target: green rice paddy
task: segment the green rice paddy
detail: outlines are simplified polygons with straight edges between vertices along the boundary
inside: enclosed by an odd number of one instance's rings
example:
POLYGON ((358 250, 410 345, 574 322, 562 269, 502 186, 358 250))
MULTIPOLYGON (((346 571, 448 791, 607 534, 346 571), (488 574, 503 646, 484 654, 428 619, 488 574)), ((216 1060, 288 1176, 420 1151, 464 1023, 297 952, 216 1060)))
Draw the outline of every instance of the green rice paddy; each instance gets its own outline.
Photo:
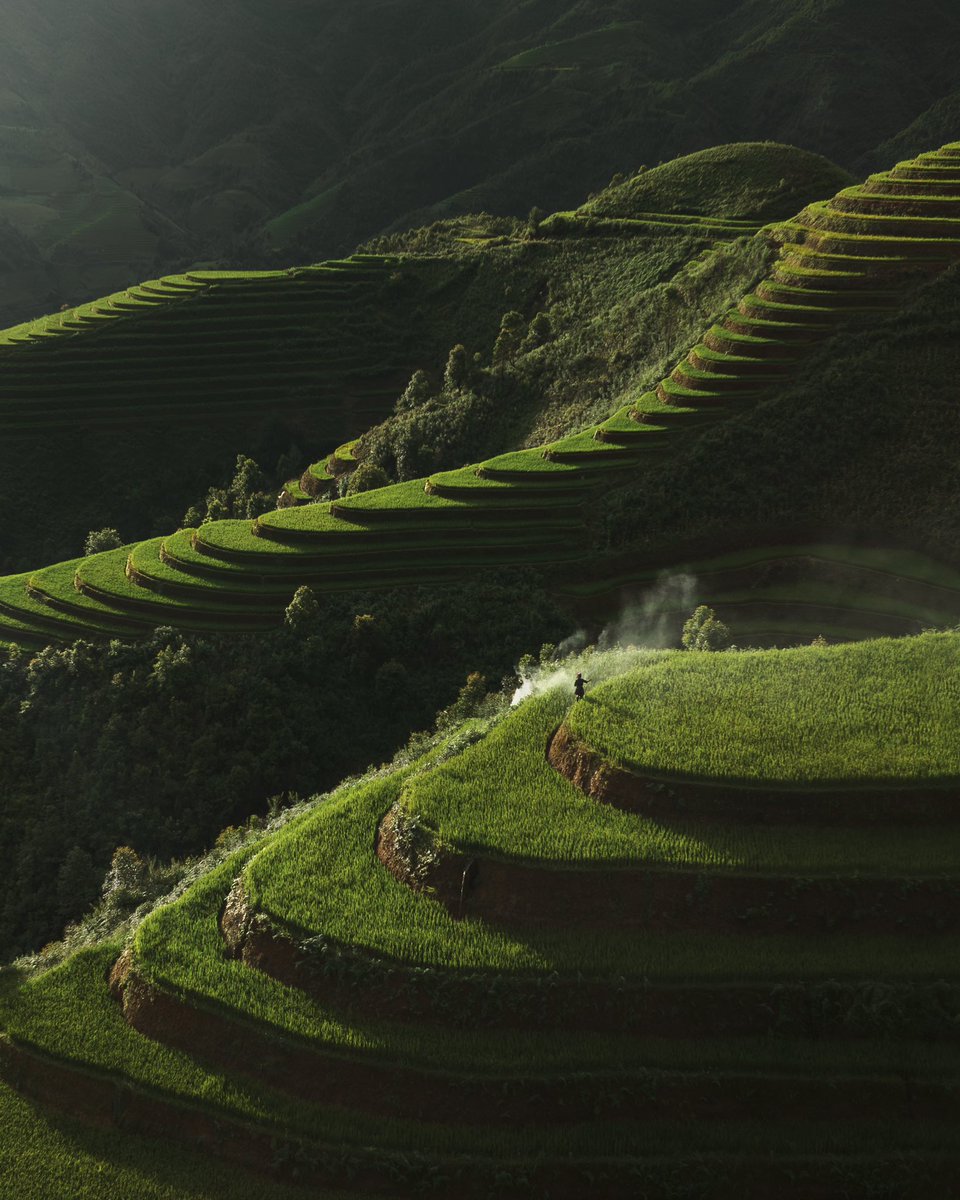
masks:
POLYGON ((915 639, 874 641, 860 645, 725 654, 718 660, 704 651, 685 654, 639 669, 598 689, 571 713, 568 727, 599 753, 626 769, 778 784, 823 785, 836 780, 902 784, 960 779, 960 639, 954 634, 928 634, 915 639))
MULTIPOLYGON (((758 880, 782 889, 883 882, 907 898, 924 881, 952 900, 960 854, 960 823, 834 828, 650 819, 595 802, 554 770, 544 752, 561 723, 608 763, 665 780, 719 780, 761 790, 828 788, 862 795, 877 784, 902 789, 960 781, 960 633, 928 632, 913 637, 767 651, 593 653, 542 672, 529 699, 435 735, 429 748, 349 783, 263 831, 140 922, 129 947, 138 976, 185 1007, 217 1017, 274 1052, 303 1051, 366 1068, 410 1068, 438 1081, 531 1089, 529 1122, 420 1120, 414 1086, 404 1109, 389 1118, 334 1090, 320 1103, 230 1069, 134 1031, 107 990, 106 975, 123 946, 110 939, 33 976, 0 978, 0 1026, 14 1043, 67 1067, 75 1079, 108 1080, 230 1130, 239 1122, 310 1165, 347 1156, 362 1194, 370 1165, 389 1164, 397 1195, 451 1192, 478 1176, 489 1194, 520 1194, 543 1163, 566 1162, 588 1194, 602 1195, 605 1179, 679 1182, 677 1196, 714 1171, 712 1155, 747 1164, 810 1163, 893 1196, 905 1177, 955 1151, 952 1113, 895 1119, 865 1103, 843 1121, 760 1112, 755 1119, 704 1119, 668 1105, 639 1121, 630 1101, 682 1076, 702 1104, 727 1086, 844 1087, 943 1085, 948 1107, 958 1079, 956 939, 932 906, 922 937, 892 909, 822 932, 760 932, 750 913, 732 933, 713 934, 698 898, 731 881, 758 880), (689 908, 679 929, 652 905, 642 930, 593 914, 593 922, 460 919, 437 896, 396 879, 376 855, 377 828, 390 811, 427 858, 455 853, 539 873, 546 896, 574 871, 689 879, 689 908), (505 1028, 474 1023, 457 996, 481 996, 499 1020, 520 995, 589 986, 645 1000, 676 985, 708 993, 720 1014, 710 1029, 635 1029, 505 1028), (219 915, 238 880, 253 914, 300 947, 306 964, 295 987, 226 954, 219 915), (597 1080, 626 1097, 620 1111, 564 1124, 539 1118, 537 1088, 597 1080), (802 1008, 784 1035, 736 1033, 722 1005, 748 983, 802 1008), (323 1003, 310 995, 311 970, 344 986, 323 1003), (574 704, 568 676, 581 666, 591 681, 586 700, 574 704), (432 997, 418 1020, 403 1007, 418 990, 432 997), (802 1036, 824 1019, 831 1037, 802 1036), (371 1017, 361 1002, 390 999, 371 1017)), ((947 205, 935 172, 960 165, 954 146, 896 169, 934 181, 915 193, 884 193, 890 172, 765 231, 782 246, 768 279, 710 329, 665 381, 578 433, 446 472, 325 503, 309 503, 309 489, 357 467, 363 449, 350 440, 286 487, 294 506, 253 521, 221 521, 0 580, 0 644, 139 635, 159 624, 210 630, 269 628, 299 583, 330 591, 443 580, 498 566, 586 561, 587 499, 620 486, 710 424, 740 414, 790 380, 794 365, 845 322, 902 304, 920 266, 931 275, 960 256, 947 205)), ((311 387, 319 358, 342 380, 383 367, 376 354, 355 355, 368 332, 354 287, 380 280, 391 259, 360 256, 315 268, 269 272, 199 272, 158 280, 0 334, 5 378, 32 393, 0 400, 0 419, 16 429, 62 401, 64 377, 98 423, 125 418, 127 370, 139 360, 156 367, 156 395, 138 396, 138 406, 188 406, 206 393, 205 356, 225 364, 209 404, 263 403, 244 377, 254 344, 263 362, 279 292, 292 330, 324 313, 351 313, 349 347, 334 322, 309 344, 312 361, 275 360, 287 388, 311 387), (95 381, 82 373, 108 336, 115 352, 95 381), (205 346, 191 342, 194 312, 206 305, 205 346)), ((837 541, 748 547, 686 563, 700 595, 742 618, 748 637, 865 637, 878 627, 957 626, 960 570, 913 551, 858 545, 837 541)), ((126 1133, 99 1134, 66 1117, 46 1119, 0 1084, 0 1188, 19 1188, 27 1171, 35 1196, 288 1197, 290 1189, 126 1133)), ((657 212, 556 214, 552 232, 626 236, 663 226, 694 239, 743 236, 755 228, 748 204, 738 220, 657 212)), ((587 602, 615 588, 654 588, 660 572, 652 563, 617 563, 565 588, 566 597, 587 602)), ((510 69, 563 69, 597 50, 592 40, 522 52, 510 69)), ((620 33, 604 31, 604 54, 620 33)))
MULTIPOLYGON (((133 969, 152 986, 286 1053, 308 1052, 358 1067, 407 1068, 423 1073, 420 1082, 460 1080, 465 1087, 539 1088, 597 1082, 630 1095, 681 1081, 710 1095, 729 1078, 861 1087, 892 1086, 902 1071, 923 1085, 952 1086, 960 1066, 960 1048, 902 1038, 816 1039, 737 1036, 718 1030, 709 1038, 579 1031, 572 1035, 358 1014, 348 999, 321 1001, 225 954, 218 919, 235 878, 242 879, 249 904, 285 936, 307 941, 318 965, 356 963, 356 987, 405 994, 404 969, 440 998, 452 980, 485 989, 509 1008, 510 988, 607 981, 640 989, 676 983, 724 989, 747 983, 819 989, 820 1003, 844 1003, 842 987, 866 988, 857 1004, 882 1004, 895 985, 927 989, 930 1004, 950 1003, 955 938, 941 934, 858 933, 710 935, 695 928, 680 932, 495 925, 470 916, 457 920, 446 908, 395 879, 375 857, 373 830, 397 801, 440 845, 539 864, 548 888, 552 867, 618 866, 689 870, 693 881, 732 872, 757 872, 789 878, 865 876, 955 878, 958 830, 800 830, 656 823, 594 804, 553 771, 544 757, 545 741, 561 720, 571 721, 590 704, 574 704, 565 683, 491 717, 474 719, 439 736, 419 757, 344 786, 252 840, 144 920, 133 939, 133 969)), ((27 981, 8 976, 0 993, 0 1024, 9 1037, 85 1076, 123 1080, 130 1096, 143 1090, 178 1109, 301 1141, 321 1154, 373 1155, 379 1164, 415 1145, 425 1162, 406 1160, 404 1179, 422 1179, 430 1159, 469 1155, 470 1171, 564 1156, 579 1170, 602 1159, 621 1171, 650 1154, 686 1163, 691 1155, 730 1155, 747 1141, 763 1156, 864 1154, 870 1162, 890 1147, 924 1157, 942 1148, 948 1129, 938 1121, 888 1123, 869 1115, 841 1127, 821 1120, 676 1120, 671 1112, 637 1122, 628 1103, 614 1119, 565 1123, 465 1125, 418 1120, 412 1111, 385 1118, 332 1095, 322 1104, 264 1084, 252 1069, 237 1075, 133 1031, 106 990, 105 977, 121 946, 109 941, 27 981)), ((924 657, 936 676, 957 635, 926 635, 860 646, 753 654, 623 653, 587 658, 593 697, 621 694, 621 705, 636 702, 635 681, 701 664, 724 678, 726 664, 767 663, 770 677, 785 678, 784 657, 804 657, 877 695, 924 657)), ((54 1133, 40 1137, 9 1093, 0 1094, 30 1148, 49 1144, 52 1161, 67 1169, 54 1133)), ((159 1200, 168 1179, 139 1140, 159 1200)), ((937 712, 938 694, 918 687, 909 692, 937 712)), ((123 1158, 109 1178, 126 1180, 130 1161, 123 1158)), ((821 727, 829 729, 832 713, 820 706, 821 727)), ((209 1178, 230 1179, 211 1165, 209 1178)))

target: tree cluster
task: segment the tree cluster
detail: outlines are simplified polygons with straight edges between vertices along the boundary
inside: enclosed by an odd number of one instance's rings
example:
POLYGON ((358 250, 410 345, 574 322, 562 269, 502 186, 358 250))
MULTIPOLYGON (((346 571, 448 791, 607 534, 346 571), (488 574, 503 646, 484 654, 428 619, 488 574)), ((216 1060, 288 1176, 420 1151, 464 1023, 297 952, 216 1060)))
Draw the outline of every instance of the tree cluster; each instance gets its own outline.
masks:
POLYGON ((268 810, 271 796, 314 794, 391 755, 413 730, 432 726, 437 710, 454 701, 468 674, 476 671, 495 681, 510 671, 525 649, 563 631, 565 619, 532 579, 516 573, 453 587, 330 597, 300 590, 281 629, 269 634, 202 637, 161 629, 145 640, 13 653, 0 667, 0 957, 39 948, 99 897, 112 861, 116 887, 136 895, 136 859, 163 861, 200 852, 212 845, 221 829, 268 810), (117 847, 133 848, 117 858, 117 847))

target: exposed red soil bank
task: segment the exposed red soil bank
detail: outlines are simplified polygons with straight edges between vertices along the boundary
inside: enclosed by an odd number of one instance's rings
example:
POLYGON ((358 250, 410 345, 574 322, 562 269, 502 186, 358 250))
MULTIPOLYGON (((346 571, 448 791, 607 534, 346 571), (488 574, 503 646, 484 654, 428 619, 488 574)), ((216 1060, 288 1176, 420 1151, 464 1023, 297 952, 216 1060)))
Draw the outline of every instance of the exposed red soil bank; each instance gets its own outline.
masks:
POLYGON ((564 726, 560 727, 549 744, 546 757, 553 767, 593 800, 656 819, 696 819, 761 824, 811 824, 861 826, 876 824, 914 825, 919 822, 948 823, 960 817, 960 786, 888 789, 881 786, 866 786, 841 790, 815 789, 795 791, 697 782, 673 777, 667 779, 633 773, 611 764, 564 726))
POLYGON ((249 907, 239 880, 228 900, 220 924, 229 955, 339 1010, 353 1019, 425 1021, 453 1027, 614 1031, 649 1037, 727 1037, 769 1033, 805 1037, 872 1037, 878 1034, 950 1040, 960 1039, 960 985, 935 981, 882 984, 859 980, 828 982, 682 981, 653 985, 645 982, 565 977, 555 973, 536 975, 426 969, 392 959, 366 954, 328 940, 318 952, 303 948, 249 907))
POLYGON ((328 1102, 376 1115, 446 1124, 514 1126, 534 1120, 539 1125, 586 1122, 606 1118, 630 1122, 665 1118, 714 1121, 762 1118, 775 1109, 783 1120, 844 1121, 869 1115, 887 1119, 936 1120, 960 1116, 960 1093, 948 1085, 924 1084, 921 1088, 903 1078, 786 1077, 774 1074, 660 1071, 569 1073, 552 1077, 469 1077, 396 1066, 367 1055, 325 1052, 207 1008, 197 1008, 147 983, 130 968, 130 955, 124 955, 113 972, 111 986, 129 1024, 144 1035, 230 1072, 252 1077, 261 1083, 315 1102, 328 1102))
POLYGON ((454 915, 516 926, 549 925, 721 933, 820 933, 852 928, 863 933, 939 932, 960 924, 960 881, 947 879, 829 878, 754 875, 721 870, 680 870, 654 866, 572 867, 528 864, 514 860, 469 855, 438 845, 417 877, 397 844, 393 810, 381 822, 377 845, 379 861, 401 882, 430 894, 454 915))

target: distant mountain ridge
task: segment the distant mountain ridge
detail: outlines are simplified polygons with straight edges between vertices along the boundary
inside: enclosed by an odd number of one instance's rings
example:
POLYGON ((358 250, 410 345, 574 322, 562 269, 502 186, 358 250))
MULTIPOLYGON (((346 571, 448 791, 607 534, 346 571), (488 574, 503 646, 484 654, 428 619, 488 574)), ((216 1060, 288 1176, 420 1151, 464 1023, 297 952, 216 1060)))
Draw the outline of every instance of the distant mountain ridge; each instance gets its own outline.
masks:
POLYGON ((374 234, 477 210, 524 216, 531 206, 568 208, 614 175, 724 142, 773 139, 818 152, 856 173, 951 137, 960 96, 960 68, 952 51, 960 34, 960 16, 932 0, 904 7, 889 0, 781 0, 737 3, 721 17, 703 0, 510 3, 506 0, 354 0, 353 4, 239 0, 227 12, 172 0, 147 0, 133 8, 116 0, 93 0, 80 7, 61 0, 7 0, 0 64, 0 323, 11 323, 109 292, 137 279, 201 262, 250 266, 306 261, 343 253, 374 234))

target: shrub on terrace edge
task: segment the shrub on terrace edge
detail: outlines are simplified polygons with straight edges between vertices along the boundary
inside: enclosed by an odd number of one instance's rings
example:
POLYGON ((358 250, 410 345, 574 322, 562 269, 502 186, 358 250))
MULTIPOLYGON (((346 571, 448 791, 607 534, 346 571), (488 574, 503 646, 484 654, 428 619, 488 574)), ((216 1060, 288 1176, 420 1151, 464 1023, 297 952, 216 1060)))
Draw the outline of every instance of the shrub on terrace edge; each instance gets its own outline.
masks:
POLYGON ((88 533, 84 546, 84 556, 88 557, 102 552, 120 548, 124 544, 116 528, 109 527, 98 530, 93 530, 88 533))
POLYGON ((700 605, 684 625, 681 639, 684 649, 695 650, 716 651, 725 649, 729 646, 731 638, 730 629, 718 619, 713 609, 705 605, 700 605))

